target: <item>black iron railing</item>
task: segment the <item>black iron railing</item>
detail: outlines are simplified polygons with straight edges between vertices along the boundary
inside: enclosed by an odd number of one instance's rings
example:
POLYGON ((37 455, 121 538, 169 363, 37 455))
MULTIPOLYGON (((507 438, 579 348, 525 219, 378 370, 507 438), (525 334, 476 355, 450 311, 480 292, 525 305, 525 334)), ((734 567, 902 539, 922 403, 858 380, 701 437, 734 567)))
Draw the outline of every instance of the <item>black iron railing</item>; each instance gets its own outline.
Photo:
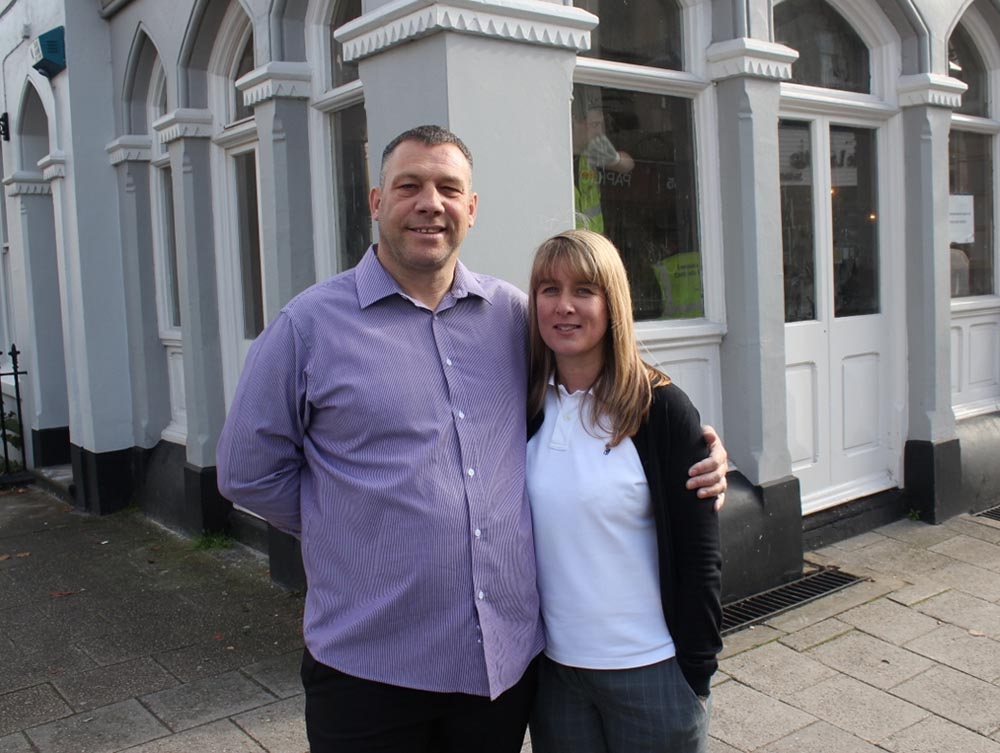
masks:
POLYGON ((31 480, 32 476, 26 469, 25 439, 20 384, 20 377, 28 373, 19 368, 18 359, 20 353, 13 343, 8 354, 11 360, 10 370, 0 372, 0 377, 12 377, 14 390, 14 408, 8 411, 4 399, 3 390, 0 388, 0 445, 2 445, 3 460, 2 473, 0 473, 0 486, 7 486, 24 483, 31 480), (12 449, 18 452, 20 458, 12 458, 12 449))

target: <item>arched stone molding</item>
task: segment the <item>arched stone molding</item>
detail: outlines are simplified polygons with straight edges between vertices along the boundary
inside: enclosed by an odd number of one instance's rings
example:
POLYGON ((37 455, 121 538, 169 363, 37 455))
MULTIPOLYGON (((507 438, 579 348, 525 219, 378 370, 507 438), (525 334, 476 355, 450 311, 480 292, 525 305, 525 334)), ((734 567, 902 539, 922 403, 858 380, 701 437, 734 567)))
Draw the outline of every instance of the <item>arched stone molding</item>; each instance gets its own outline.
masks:
POLYGON ((125 134, 148 134, 152 129, 152 125, 149 121, 147 103, 153 81, 162 76, 165 87, 166 81, 158 48, 149 35, 143 24, 139 24, 128 57, 122 91, 123 102, 121 132, 125 134))
POLYGON ((16 120, 11 126, 18 137, 15 165, 15 169, 30 172, 37 170, 39 161, 54 149, 58 149, 59 143, 55 114, 55 101, 50 87, 36 74, 29 74, 20 97, 16 120))
POLYGON ((269 25, 271 41, 271 60, 279 60, 295 62, 304 62, 307 58, 306 32, 309 0, 274 0, 269 15, 269 25))
MULTIPOLYGON (((183 108, 207 108, 209 101, 209 76, 212 72, 211 61, 217 56, 219 44, 232 36, 234 12, 240 11, 246 24, 251 26, 252 11, 247 0, 231 0, 227 3, 209 0, 196 0, 180 49, 177 106, 183 108)), ((269 38, 269 29, 265 29, 263 34, 255 34, 255 44, 260 46, 261 40, 269 38)), ((255 52, 255 59, 259 63, 268 56, 258 54, 259 46, 255 52)))

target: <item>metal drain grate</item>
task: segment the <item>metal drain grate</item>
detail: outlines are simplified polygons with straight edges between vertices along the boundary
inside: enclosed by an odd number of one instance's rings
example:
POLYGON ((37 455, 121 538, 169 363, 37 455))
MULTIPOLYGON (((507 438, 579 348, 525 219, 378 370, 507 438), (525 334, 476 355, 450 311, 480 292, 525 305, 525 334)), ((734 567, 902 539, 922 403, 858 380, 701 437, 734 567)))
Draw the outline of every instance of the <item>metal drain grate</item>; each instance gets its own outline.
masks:
POLYGON ((1000 505, 977 513, 974 517, 985 517, 996 521, 1000 521, 1000 505))
POLYGON ((820 569, 804 576, 797 580, 727 605, 723 606, 723 617, 722 634, 727 635, 829 594, 843 589, 865 579, 844 572, 836 568, 830 567, 820 569))

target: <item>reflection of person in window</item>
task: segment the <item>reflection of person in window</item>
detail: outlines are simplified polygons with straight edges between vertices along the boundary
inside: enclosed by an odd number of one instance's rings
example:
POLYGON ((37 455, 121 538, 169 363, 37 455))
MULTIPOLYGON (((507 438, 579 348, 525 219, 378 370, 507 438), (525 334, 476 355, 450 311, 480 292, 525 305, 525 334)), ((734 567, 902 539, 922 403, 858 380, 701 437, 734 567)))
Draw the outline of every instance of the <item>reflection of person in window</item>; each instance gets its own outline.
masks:
POLYGON ((575 100, 573 108, 573 133, 574 173, 576 224, 578 228, 589 229, 600 233, 604 233, 604 220, 601 204, 600 188, 601 176, 598 171, 609 170, 625 174, 631 172, 635 165, 633 158, 626 152, 617 149, 606 135, 603 112, 600 106, 589 107, 580 100, 575 100))

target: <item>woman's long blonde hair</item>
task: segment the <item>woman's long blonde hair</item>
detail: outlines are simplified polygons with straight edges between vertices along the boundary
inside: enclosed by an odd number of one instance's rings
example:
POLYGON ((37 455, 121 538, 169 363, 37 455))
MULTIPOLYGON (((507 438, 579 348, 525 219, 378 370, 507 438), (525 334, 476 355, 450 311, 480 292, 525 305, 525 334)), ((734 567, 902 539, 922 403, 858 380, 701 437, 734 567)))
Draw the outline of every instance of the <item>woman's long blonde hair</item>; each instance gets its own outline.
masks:
POLYGON ((528 409, 529 421, 541 412, 550 379, 558 379, 555 356, 545 343, 538 328, 536 298, 540 282, 552 278, 556 265, 565 265, 565 270, 579 281, 597 285, 605 295, 609 321, 604 341, 602 369, 591 389, 595 399, 592 403, 591 422, 612 434, 609 446, 615 446, 638 431, 651 406, 653 388, 670 382, 669 378, 659 370, 643 362, 639 354, 633 321, 631 295, 626 272, 617 248, 604 236, 588 230, 569 230, 544 241, 536 252, 532 268, 529 294, 530 374, 528 409))

